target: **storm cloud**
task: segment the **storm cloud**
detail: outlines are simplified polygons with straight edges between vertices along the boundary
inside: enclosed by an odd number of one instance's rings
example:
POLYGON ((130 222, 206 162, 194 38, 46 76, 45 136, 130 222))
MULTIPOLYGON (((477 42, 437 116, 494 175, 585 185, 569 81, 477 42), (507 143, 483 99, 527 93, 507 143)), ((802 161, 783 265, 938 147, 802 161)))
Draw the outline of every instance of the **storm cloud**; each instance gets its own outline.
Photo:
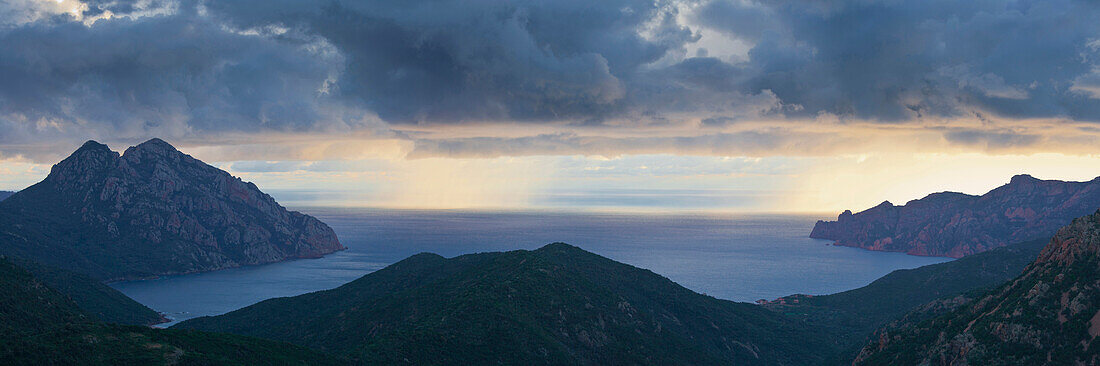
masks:
POLYGON ((782 151, 823 153, 829 147, 816 144, 814 124, 863 126, 871 124, 927 126, 947 143, 993 150, 1035 146, 1041 132, 999 126, 1009 120, 1050 119, 1076 123, 1100 122, 1100 4, 1090 1, 908 1, 886 0, 818 1, 679 0, 537 1, 303 1, 291 0, 212 2, 188 0, 37 1, 19 0, 0 4, 0 156, 25 155, 90 138, 130 142, 154 136, 200 142, 225 134, 353 134, 412 140, 413 154, 479 156, 670 151, 697 154, 773 155, 782 151), (408 128, 427 129, 490 123, 556 126, 556 131, 514 136, 419 137, 408 128), (808 126, 715 132, 751 121, 786 124, 789 119, 808 126), (745 49, 701 49, 703 35, 723 38, 745 49), (659 125, 678 126, 679 134, 639 132, 659 125), (943 126, 956 118, 982 120, 979 126, 943 126))

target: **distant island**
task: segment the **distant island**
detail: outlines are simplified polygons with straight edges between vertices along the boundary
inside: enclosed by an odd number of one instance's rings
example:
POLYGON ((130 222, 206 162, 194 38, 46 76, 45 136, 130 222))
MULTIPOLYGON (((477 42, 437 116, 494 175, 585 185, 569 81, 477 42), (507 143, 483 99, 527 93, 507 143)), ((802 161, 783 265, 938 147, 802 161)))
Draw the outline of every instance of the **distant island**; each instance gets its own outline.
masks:
POLYGON ((1016 175, 1008 183, 980 196, 951 192, 935 193, 900 206, 887 202, 855 214, 850 211, 842 212, 836 221, 818 221, 810 234, 811 238, 834 240, 836 245, 928 256, 944 256, 958 258, 1014 243, 1040 238, 1049 238, 1057 229, 1070 223, 1072 219, 1089 214, 1100 207, 1100 178, 1084 182, 1070 182, 1055 180, 1040 180, 1028 175, 1016 175))
POLYGON ((190 273, 281 261, 294 258, 313 258, 344 249, 331 227, 312 217, 286 209, 255 186, 181 152, 162 140, 155 138, 127 149, 122 155, 95 141, 89 141, 54 167, 44 180, 0 202, 0 253, 87 275, 100 280, 125 280, 172 274, 190 273))

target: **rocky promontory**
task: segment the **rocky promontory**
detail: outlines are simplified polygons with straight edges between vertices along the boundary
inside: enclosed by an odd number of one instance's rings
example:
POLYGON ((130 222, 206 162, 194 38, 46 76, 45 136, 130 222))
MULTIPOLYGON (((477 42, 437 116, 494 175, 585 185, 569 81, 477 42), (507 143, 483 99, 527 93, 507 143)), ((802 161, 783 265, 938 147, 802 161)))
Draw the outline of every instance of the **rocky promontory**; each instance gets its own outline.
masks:
POLYGON ((1100 207, 1100 178, 1084 182, 1073 182, 1037 179, 1028 175, 1016 175, 1009 183, 980 196, 951 192, 935 193, 900 206, 885 202, 859 213, 843 212, 836 221, 818 221, 809 237, 834 240, 836 245, 856 247, 872 250, 903 252, 915 255, 960 257, 1019 242, 1049 236, 1074 218, 1089 214, 1100 207))
POLYGON ((70 156, 54 166, 48 177, 0 202, 0 253, 26 258, 49 265, 84 273, 103 280, 114 280, 206 271, 299 258, 314 258, 343 249, 331 227, 310 216, 287 210, 255 186, 181 152, 159 138, 129 148, 121 155, 94 141, 88 141, 70 156))

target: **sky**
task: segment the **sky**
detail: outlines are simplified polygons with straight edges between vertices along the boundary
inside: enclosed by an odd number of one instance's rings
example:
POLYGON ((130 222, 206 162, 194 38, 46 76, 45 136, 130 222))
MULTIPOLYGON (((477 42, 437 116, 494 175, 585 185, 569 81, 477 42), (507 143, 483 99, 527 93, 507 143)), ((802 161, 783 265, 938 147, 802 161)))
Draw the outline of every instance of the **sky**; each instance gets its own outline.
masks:
POLYGON ((871 207, 886 199, 898 204, 946 189, 979 195, 1024 172, 1043 179, 1088 180, 1100 174, 1100 3, 1094 1, 710 0, 557 0, 196 1, 190 0, 0 0, 0 189, 18 190, 44 178, 51 166, 90 138, 119 150, 158 136, 185 152, 257 184, 285 204, 423 208, 513 208, 783 212, 833 212, 871 207))

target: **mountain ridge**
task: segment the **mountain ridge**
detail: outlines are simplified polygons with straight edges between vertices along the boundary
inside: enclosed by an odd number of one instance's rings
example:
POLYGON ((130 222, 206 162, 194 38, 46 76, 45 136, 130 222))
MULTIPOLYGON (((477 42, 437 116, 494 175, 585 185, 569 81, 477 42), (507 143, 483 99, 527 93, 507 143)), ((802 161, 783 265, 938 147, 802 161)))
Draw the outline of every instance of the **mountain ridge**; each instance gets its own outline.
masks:
POLYGON ((928 265, 912 269, 896 270, 863 287, 826 295, 790 295, 770 301, 758 301, 763 307, 803 321, 808 325, 823 329, 833 334, 841 345, 840 353, 835 357, 835 363, 849 363, 866 343, 874 332, 888 323, 921 306, 946 298, 952 299, 970 292, 996 287, 1016 277, 1032 262, 1036 259, 1047 241, 1036 240, 997 248, 948 262, 928 265))
POLYGON ((156 329, 150 327, 101 323, 80 309, 78 305, 30 272, 0 256, 0 364, 13 365, 241 365, 268 364, 291 365, 313 364, 320 365, 343 365, 349 363, 314 351, 284 343, 247 337, 204 332, 156 329))
POLYGON ((653 272, 617 262, 560 242, 532 250, 472 254, 447 258, 432 254, 419 254, 337 288, 293 297, 272 299, 219 316, 190 319, 172 327, 225 332, 281 340, 348 357, 364 363, 469 364, 501 363, 600 364, 809 364, 831 352, 832 342, 814 331, 759 306, 716 299, 693 292, 653 272))
POLYGON ((129 325, 152 325, 170 321, 161 314, 132 299, 115 289, 83 274, 43 265, 24 259, 9 258, 15 264, 31 274, 37 279, 54 290, 68 297, 86 314, 102 322, 129 325))
POLYGON ((846 209, 835 221, 817 221, 809 237, 833 240, 835 245, 848 246, 873 250, 903 252, 914 255, 961 257, 1013 243, 1048 237, 1075 218, 1089 214, 1100 207, 1100 177, 1088 181, 1072 182, 1053 180, 1041 180, 1025 174, 1013 176, 1008 183, 979 196, 953 192, 934 193, 898 206, 887 201, 856 214, 846 209))
POLYGON ((87 274, 101 280, 124 280, 204 271, 275 262, 295 258, 313 258, 344 249, 332 229, 313 217, 285 209, 255 186, 179 151, 163 140, 152 139, 118 153, 95 141, 88 141, 62 161, 54 165, 46 178, 0 202, 0 253, 25 258, 48 265, 87 274))
POLYGON ((1100 346, 1097 337, 1100 333, 1100 253, 1100 210, 1090 215, 1081 217, 1059 230, 1022 274, 1004 285, 989 291, 931 303, 878 331, 872 341, 863 348, 856 360, 855 364, 883 364, 887 363, 960 365, 973 364, 1100 364, 1100 346))

